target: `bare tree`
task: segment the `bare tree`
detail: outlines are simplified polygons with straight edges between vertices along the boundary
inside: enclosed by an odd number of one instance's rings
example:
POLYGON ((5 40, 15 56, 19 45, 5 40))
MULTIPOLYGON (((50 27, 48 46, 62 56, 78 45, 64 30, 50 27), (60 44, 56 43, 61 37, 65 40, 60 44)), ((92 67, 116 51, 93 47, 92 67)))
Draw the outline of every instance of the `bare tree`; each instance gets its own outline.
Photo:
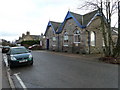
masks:
POLYGON ((118 3, 118 37, 116 47, 114 49, 114 55, 113 56, 115 57, 120 55, 120 0, 118 3))
POLYGON ((86 0, 84 4, 85 5, 83 5, 78 9, 86 8, 86 7, 91 9, 92 10, 98 9, 101 15, 100 20, 101 18, 101 29, 103 36, 105 47, 103 49, 105 56, 109 56, 116 57, 120 55, 120 25, 119 27, 120 23, 118 20, 119 24, 118 25, 118 38, 117 43, 115 46, 112 39, 112 35, 111 32, 112 34, 111 25, 111 19, 112 15, 116 13, 118 11, 119 11, 119 17, 120 15, 120 11, 118 9, 118 6, 120 6, 119 2, 118 4, 119 0, 106 0, 105 2, 101 0, 97 0, 91 1, 86 0), (104 14, 105 13, 107 14, 104 14))

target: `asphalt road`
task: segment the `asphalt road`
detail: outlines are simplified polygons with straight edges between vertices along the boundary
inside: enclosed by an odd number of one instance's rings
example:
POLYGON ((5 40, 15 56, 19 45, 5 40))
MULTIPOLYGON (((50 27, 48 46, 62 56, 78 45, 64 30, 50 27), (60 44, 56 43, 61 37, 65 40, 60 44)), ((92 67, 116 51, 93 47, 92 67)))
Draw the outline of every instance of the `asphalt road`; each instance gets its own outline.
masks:
POLYGON ((16 77, 15 74, 19 73, 18 76, 19 76, 26 87, 27 88, 118 88, 118 65, 103 63, 91 61, 89 60, 93 58, 88 58, 84 60, 84 58, 76 58, 67 56, 60 54, 55 54, 50 52, 42 51, 33 51, 32 53, 34 57, 34 62, 33 66, 26 66, 18 67, 11 69, 12 77, 12 78, 15 83, 16 87, 20 87, 22 86, 18 84, 20 83, 16 77))

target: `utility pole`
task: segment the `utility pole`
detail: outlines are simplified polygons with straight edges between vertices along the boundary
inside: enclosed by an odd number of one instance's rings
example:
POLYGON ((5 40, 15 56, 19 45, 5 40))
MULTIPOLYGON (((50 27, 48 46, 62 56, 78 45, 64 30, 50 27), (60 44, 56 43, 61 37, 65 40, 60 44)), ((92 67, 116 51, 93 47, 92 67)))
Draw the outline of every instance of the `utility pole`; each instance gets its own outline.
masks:
MULTIPOLYGON (((120 1, 118 1, 118 31, 120 34, 120 1)), ((119 34, 119 36, 120 36, 120 35, 119 34)))
POLYGON ((120 54, 120 1, 118 1, 118 37, 116 47, 114 52, 114 56, 119 56, 120 54))
POLYGON ((107 18, 108 28, 107 26, 108 30, 108 45, 109 55, 110 57, 113 53, 112 41, 111 30, 111 18, 110 5, 110 0, 106 0, 106 12, 107 18))
MULTIPOLYGON (((117 44, 118 44, 117 46, 119 49, 120 45, 120 1, 118 1, 118 37, 117 44)), ((120 50, 119 53, 120 55, 120 50)))

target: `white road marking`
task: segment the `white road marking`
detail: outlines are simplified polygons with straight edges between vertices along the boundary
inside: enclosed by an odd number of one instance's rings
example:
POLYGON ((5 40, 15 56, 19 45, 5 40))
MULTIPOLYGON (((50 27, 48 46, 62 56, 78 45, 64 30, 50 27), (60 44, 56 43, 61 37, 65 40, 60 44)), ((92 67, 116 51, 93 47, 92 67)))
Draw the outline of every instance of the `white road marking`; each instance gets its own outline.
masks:
POLYGON ((15 73, 17 74, 14 74, 23 88, 25 90, 27 90, 27 88, 20 77, 17 75, 20 73, 15 73))

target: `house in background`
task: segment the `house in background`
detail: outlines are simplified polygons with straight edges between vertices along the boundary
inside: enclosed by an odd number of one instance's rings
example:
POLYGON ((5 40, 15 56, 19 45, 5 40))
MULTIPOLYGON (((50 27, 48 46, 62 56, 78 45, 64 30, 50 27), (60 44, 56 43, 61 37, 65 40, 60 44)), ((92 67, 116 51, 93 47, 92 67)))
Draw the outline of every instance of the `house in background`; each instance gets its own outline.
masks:
POLYGON ((22 39, 23 41, 34 40, 40 40, 40 35, 30 35, 30 32, 27 31, 25 36, 25 34, 22 34, 22 39))
POLYGON ((27 31, 26 34, 23 33, 21 38, 20 36, 18 40, 16 40, 17 43, 21 43, 23 41, 36 40, 40 40, 40 35, 31 35, 29 31, 27 31))

